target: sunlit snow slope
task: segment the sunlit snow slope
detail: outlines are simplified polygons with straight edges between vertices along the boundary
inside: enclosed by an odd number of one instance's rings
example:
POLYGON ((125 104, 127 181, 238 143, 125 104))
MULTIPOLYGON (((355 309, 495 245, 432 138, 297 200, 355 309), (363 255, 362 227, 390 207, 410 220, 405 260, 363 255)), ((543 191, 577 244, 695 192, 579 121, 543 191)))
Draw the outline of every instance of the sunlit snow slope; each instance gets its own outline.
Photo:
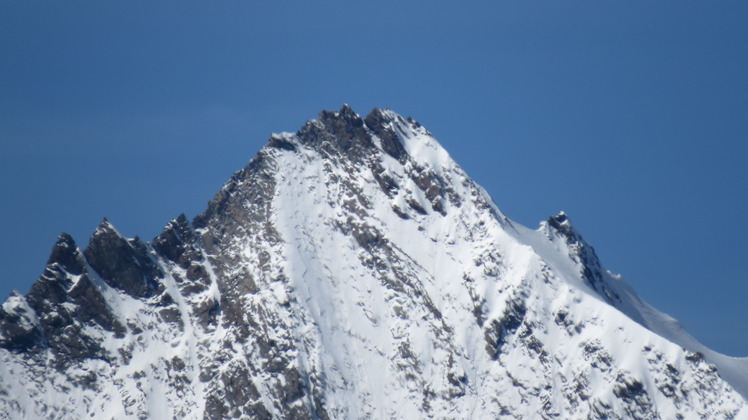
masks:
POLYGON ((375 110, 363 119, 345 105, 339 112, 323 112, 295 133, 276 134, 243 171, 237 172, 193 222, 180 215, 151 243, 122 237, 107 220, 98 227, 84 252, 65 234, 58 239, 45 272, 26 296, 14 294, 0 308, 0 418, 371 418, 688 418, 748 418, 748 360, 723 356, 700 345, 673 320, 642 301, 621 278, 604 270, 593 250, 561 212, 532 230, 507 219, 422 125, 387 110, 375 110))

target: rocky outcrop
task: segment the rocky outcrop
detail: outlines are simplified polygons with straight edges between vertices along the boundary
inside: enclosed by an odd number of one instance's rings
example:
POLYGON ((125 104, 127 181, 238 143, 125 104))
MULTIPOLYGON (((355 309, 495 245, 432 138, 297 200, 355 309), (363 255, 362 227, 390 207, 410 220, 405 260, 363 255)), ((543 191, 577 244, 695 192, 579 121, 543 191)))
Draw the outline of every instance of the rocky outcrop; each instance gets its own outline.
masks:
POLYGON ((105 218, 91 237, 89 244, 84 253, 87 262, 107 284, 134 297, 143 298, 154 296, 162 290, 158 280, 163 275, 148 253, 147 246, 137 238, 129 240, 123 237, 105 218))

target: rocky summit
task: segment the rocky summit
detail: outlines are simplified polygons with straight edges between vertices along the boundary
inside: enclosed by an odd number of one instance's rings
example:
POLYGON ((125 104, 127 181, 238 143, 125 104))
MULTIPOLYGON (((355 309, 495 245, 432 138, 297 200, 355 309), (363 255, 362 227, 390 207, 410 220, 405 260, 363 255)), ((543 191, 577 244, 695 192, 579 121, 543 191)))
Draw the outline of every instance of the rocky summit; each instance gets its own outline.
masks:
POLYGON ((178 216, 151 242, 122 236, 108 220, 102 221, 83 250, 65 233, 57 239, 44 272, 25 296, 14 292, 0 307, 0 419, 410 419, 573 418, 596 419, 714 419, 748 418, 748 360, 723 356, 699 344, 672 319, 643 302, 620 276, 609 273, 565 213, 559 213, 531 230, 508 219, 420 123, 387 110, 374 110, 363 118, 346 105, 338 112, 324 111, 295 133, 275 134, 245 168, 235 173, 197 218, 178 216))

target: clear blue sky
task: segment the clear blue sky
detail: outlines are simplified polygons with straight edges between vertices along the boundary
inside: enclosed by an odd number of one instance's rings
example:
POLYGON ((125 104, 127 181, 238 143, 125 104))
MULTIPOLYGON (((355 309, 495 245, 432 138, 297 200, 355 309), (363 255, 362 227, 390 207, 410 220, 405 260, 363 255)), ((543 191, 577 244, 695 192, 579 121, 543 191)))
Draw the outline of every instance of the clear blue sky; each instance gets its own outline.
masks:
POLYGON ((4 1, 0 15, 0 209, 4 237, 0 243, 1 293, 5 297, 14 287, 25 293, 40 273, 56 236, 66 230, 83 246, 102 217, 107 216, 124 234, 149 239, 181 212, 194 217, 234 171, 242 167, 275 131, 294 131, 321 109, 337 109, 346 102, 361 114, 383 106, 415 118, 429 128, 471 176, 484 185, 507 216, 531 226, 563 209, 612 271, 621 273, 647 301, 677 318, 702 342, 726 354, 748 356, 748 223, 748 3, 741 1, 531 1, 453 2, 125 1, 67 1, 4 1))

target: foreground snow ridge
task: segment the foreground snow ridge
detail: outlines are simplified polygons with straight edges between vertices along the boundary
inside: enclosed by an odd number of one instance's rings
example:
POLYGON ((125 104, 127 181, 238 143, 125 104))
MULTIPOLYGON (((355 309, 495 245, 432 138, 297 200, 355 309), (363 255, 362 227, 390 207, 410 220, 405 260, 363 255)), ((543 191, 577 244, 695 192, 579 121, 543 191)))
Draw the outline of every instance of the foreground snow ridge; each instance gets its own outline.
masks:
POLYGON ((700 345, 672 319, 643 302, 621 278, 605 270, 593 250, 561 212, 533 231, 504 217, 484 190, 472 181, 424 127, 389 110, 374 110, 363 119, 346 105, 338 112, 324 111, 297 132, 275 134, 245 168, 234 174, 201 214, 191 221, 181 214, 150 242, 124 237, 105 219, 82 251, 66 233, 57 240, 45 271, 26 296, 14 293, 0 307, 0 419, 152 418, 353 419, 625 418, 660 419, 748 418, 748 360, 723 356, 700 345))

